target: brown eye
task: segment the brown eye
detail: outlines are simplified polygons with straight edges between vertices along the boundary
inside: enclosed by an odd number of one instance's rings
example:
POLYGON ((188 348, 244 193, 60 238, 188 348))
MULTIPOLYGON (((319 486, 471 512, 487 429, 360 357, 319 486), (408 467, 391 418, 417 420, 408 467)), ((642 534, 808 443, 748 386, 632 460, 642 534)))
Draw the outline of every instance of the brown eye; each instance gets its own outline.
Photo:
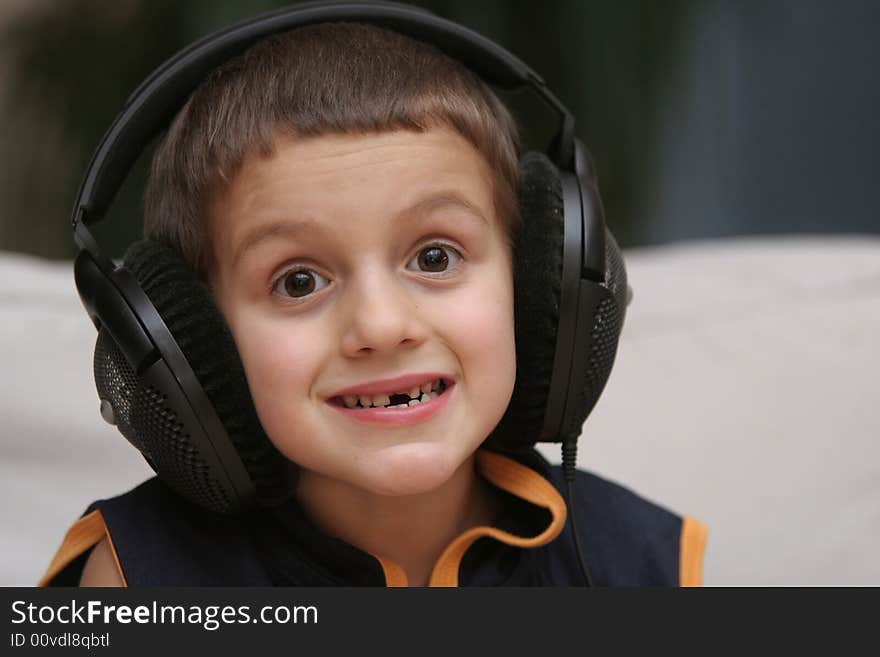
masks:
POLYGON ((425 272, 434 273, 441 273, 450 269, 454 269, 461 257, 454 248, 443 245, 431 245, 419 251, 416 257, 411 262, 416 261, 418 269, 425 272))
POLYGON ((317 289, 321 289, 330 283, 326 278, 309 269, 298 269, 289 271, 285 273, 274 282, 273 287, 273 291, 282 296, 293 298, 301 298, 307 296, 312 293, 317 289))

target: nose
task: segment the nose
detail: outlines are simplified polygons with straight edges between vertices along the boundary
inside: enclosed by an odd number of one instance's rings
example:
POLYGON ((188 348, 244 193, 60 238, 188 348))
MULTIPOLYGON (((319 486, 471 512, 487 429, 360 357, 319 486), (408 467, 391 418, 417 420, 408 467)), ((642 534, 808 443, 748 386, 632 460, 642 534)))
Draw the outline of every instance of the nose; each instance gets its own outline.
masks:
POLYGON ((352 279, 352 283, 345 292, 342 349, 345 355, 353 358, 376 352, 392 352, 397 349, 413 348, 424 342, 427 334, 427 327, 420 311, 413 287, 392 272, 385 272, 377 269, 352 279))

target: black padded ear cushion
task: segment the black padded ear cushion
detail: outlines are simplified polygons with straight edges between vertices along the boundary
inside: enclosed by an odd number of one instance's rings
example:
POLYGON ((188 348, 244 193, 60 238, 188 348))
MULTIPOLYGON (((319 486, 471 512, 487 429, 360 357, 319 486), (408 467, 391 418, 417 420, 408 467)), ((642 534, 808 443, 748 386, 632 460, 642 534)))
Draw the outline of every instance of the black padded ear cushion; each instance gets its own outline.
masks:
POLYGON ((254 407, 239 354, 231 334, 206 284, 200 281, 173 249, 155 241, 143 240, 131 245, 125 254, 123 265, 132 273, 174 337, 218 415, 256 488, 258 501, 265 505, 278 504, 293 493, 292 464, 277 451, 263 430, 254 407))
MULTIPOLYGON (((520 200, 523 227, 515 244, 514 263, 514 288, 517 376, 510 404, 486 445, 501 451, 518 451, 532 447, 540 438, 552 375, 560 309, 564 235, 564 210, 561 181, 555 165, 542 153, 530 152, 523 157, 520 164, 521 185, 520 200)), ((602 391, 612 367, 626 308, 627 280, 623 257, 613 236, 606 228, 606 271, 605 284, 613 297, 602 304, 586 326, 578 325, 578 330, 591 332, 594 341, 586 363, 576 363, 577 371, 583 372, 583 380, 570 395, 563 432, 579 431, 602 391)))
POLYGON ((543 153, 529 152, 520 161, 520 209, 523 225, 514 246, 514 299, 517 370, 516 381, 508 409, 488 440, 487 446, 504 451, 515 451, 534 446, 541 432, 552 373, 560 306, 564 226, 562 188, 556 167, 543 153))

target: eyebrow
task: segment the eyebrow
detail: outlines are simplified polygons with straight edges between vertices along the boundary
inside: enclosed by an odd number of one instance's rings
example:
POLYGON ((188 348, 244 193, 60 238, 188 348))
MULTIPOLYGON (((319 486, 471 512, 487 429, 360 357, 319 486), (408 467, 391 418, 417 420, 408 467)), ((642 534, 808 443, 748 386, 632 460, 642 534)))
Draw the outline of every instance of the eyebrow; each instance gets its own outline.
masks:
MULTIPOLYGON (((282 236, 291 238, 306 233, 323 232, 324 226, 313 218, 302 218, 276 221, 261 225, 246 233, 236 248, 233 258, 233 264, 237 263, 245 252, 253 248, 259 243, 271 238, 282 236)), ((395 225, 407 218, 426 218, 431 212, 449 207, 465 210, 468 217, 482 221, 488 228, 491 224, 477 206, 456 191, 443 191, 422 198, 397 213, 392 220, 395 225)))
POLYGON ((233 257, 233 264, 237 263, 247 251, 253 248, 259 243, 274 237, 285 236, 290 237, 309 232, 321 232, 321 226, 313 219, 292 219, 271 222, 260 226, 248 232, 235 249, 233 257))
POLYGON ((407 216, 414 216, 424 217, 434 211, 448 207, 466 210, 469 215, 482 221, 488 227, 490 226, 488 218, 483 215, 479 208, 459 193, 454 191, 445 191, 426 196, 399 212, 394 218, 394 223, 398 223, 407 216))

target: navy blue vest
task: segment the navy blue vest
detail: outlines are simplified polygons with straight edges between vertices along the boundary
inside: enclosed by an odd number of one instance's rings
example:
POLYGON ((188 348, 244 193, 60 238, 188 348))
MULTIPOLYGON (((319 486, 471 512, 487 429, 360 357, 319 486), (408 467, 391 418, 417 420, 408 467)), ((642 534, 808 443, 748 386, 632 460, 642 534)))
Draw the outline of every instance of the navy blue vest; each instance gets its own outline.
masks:
MULTIPOLYGON (((293 501, 272 511, 263 510, 244 519, 216 516, 181 499, 155 477, 125 494, 91 504, 86 512, 101 511, 128 586, 264 586, 385 585, 385 574, 377 558, 318 530, 293 501)), ((577 471, 574 508, 582 547, 595 586, 678 586, 683 518, 643 499, 627 489, 589 473, 577 471)), ((463 586, 566 586, 583 584, 568 521, 558 537, 543 547, 523 549, 488 538, 479 538, 466 552, 459 567, 459 583, 463 586)), ((521 536, 537 535, 548 526, 549 512, 502 490, 503 510, 495 525, 521 536)), ((551 466, 534 450, 515 459, 537 472, 562 492, 561 467, 551 466)), ((76 585, 87 555, 80 556, 55 577, 50 585, 76 585)))

